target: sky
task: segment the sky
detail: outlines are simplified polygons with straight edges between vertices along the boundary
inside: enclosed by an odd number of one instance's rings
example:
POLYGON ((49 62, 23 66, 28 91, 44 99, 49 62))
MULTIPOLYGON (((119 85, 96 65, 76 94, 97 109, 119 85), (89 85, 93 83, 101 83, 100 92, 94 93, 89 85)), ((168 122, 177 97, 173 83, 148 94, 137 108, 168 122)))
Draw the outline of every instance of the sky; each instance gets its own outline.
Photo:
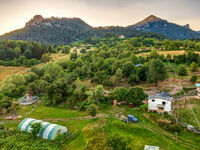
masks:
POLYGON ((76 17, 80 18, 89 24, 93 26, 103 26, 114 25, 125 26, 134 24, 142 20, 150 15, 154 15, 180 25, 190 24, 190 27, 194 30, 200 30, 200 10, 199 8, 200 4, 200 0, 0 0, 0 35, 10 31, 24 27, 25 23, 31 19, 34 15, 39 14, 46 18, 51 16, 58 17, 76 17))

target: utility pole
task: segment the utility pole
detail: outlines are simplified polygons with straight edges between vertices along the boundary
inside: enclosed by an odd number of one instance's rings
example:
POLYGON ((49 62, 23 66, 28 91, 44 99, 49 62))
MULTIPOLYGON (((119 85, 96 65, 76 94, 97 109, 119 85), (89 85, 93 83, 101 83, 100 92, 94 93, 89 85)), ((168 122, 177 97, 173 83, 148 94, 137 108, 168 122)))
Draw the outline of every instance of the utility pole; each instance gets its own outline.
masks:
POLYGON ((176 138, 176 143, 178 143, 178 139, 177 132, 175 132, 176 138))
POLYGON ((184 99, 184 108, 186 108, 186 96, 184 92, 185 101, 184 99))

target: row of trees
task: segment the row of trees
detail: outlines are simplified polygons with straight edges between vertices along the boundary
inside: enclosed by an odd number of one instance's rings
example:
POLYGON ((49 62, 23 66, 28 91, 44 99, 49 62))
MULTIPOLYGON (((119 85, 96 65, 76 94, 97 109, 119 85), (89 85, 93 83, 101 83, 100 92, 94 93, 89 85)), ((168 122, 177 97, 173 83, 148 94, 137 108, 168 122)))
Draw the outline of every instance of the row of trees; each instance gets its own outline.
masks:
POLYGON ((199 51, 200 49, 200 43, 199 41, 185 40, 181 41, 177 40, 171 41, 171 40, 155 38, 148 38, 144 36, 145 37, 135 37, 128 39, 109 38, 104 38, 100 39, 96 38, 90 38, 83 41, 83 43, 88 43, 93 44, 99 47, 100 46, 102 46, 102 44, 105 44, 111 47, 115 45, 120 42, 121 44, 125 44, 129 47, 135 50, 138 50, 150 48, 155 48, 161 50, 195 50, 199 51))
POLYGON ((0 60, 11 60, 15 58, 17 58, 21 56, 25 56, 28 60, 29 59, 33 58, 40 59, 44 53, 51 53, 55 51, 53 47, 44 43, 37 42, 31 41, 32 42, 25 41, 21 41, 5 40, 1 40, 0 43, 0 60))

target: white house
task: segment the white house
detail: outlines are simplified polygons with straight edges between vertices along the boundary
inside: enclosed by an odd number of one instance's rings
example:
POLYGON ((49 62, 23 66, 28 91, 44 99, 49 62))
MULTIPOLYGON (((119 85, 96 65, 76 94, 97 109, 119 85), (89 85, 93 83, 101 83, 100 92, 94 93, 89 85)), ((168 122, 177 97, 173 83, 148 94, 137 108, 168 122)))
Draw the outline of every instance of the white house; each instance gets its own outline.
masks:
POLYGON ((200 84, 199 83, 195 83, 197 95, 198 96, 200 97, 200 84))
POLYGON ((164 112, 171 112, 172 108, 172 105, 173 97, 169 97, 168 94, 163 92, 164 93, 159 94, 161 93, 157 93, 153 96, 149 96, 148 99, 148 111, 164 112))

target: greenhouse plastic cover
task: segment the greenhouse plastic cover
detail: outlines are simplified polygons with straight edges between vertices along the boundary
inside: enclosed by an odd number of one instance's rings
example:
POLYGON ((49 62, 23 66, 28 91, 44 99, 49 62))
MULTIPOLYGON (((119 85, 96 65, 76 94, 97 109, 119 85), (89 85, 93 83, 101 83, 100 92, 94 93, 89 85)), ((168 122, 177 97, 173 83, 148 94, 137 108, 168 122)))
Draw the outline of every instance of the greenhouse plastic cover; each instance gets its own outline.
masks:
POLYGON ((50 122, 46 122, 39 120, 38 120, 31 118, 24 118, 26 119, 22 120, 18 127, 18 130, 21 131, 30 132, 31 130, 31 124, 39 122, 42 124, 42 128, 38 136, 44 139, 54 140, 58 132, 60 132, 62 134, 67 132, 67 128, 66 127, 55 124, 49 123, 50 122))

